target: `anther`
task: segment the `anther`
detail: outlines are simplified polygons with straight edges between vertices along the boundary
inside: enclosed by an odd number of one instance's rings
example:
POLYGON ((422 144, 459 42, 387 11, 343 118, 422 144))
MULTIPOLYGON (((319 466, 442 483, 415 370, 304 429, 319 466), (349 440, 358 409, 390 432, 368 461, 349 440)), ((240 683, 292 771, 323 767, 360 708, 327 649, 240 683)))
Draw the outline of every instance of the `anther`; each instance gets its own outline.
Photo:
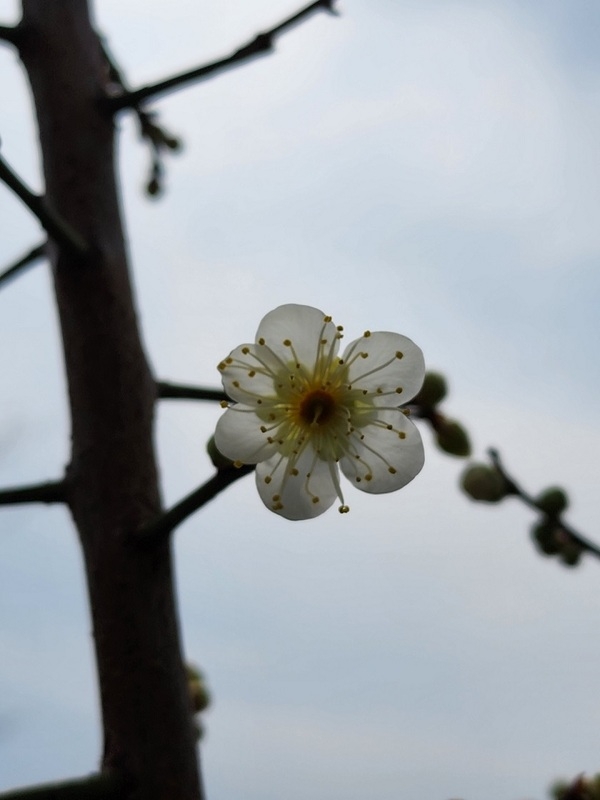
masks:
POLYGON ((402 359, 404 355, 401 351, 397 351, 395 355, 397 359, 402 359))
POLYGON ((397 473, 397 471, 394 467, 390 466, 389 468, 388 466, 388 472, 393 475, 397 473))
POLYGON ((343 505, 339 507, 339 513, 348 513, 350 510, 349 506, 345 505, 343 505))

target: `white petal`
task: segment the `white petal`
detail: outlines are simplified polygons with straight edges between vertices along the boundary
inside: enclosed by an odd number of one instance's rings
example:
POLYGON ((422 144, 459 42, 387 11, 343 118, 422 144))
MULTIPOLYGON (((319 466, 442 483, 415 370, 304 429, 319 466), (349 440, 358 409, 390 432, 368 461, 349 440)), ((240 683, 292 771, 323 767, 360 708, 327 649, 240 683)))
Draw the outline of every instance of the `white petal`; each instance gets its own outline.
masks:
POLYGON ((262 422, 251 407, 239 404, 228 409, 218 421, 215 431, 215 443, 219 451, 229 459, 249 464, 257 463, 271 457, 277 446, 268 442, 267 438, 269 434, 261 431, 262 422))
POLYGON ((256 344, 244 344, 233 350, 227 358, 219 364, 223 386, 225 391, 229 397, 237 402, 253 406, 262 404, 268 398, 274 399, 276 395, 275 382, 277 373, 280 373, 283 365, 267 347, 261 347, 256 344))
POLYGON ((296 520, 314 518, 330 508, 337 496, 335 485, 332 476, 332 470, 337 471, 337 465, 317 458, 312 448, 307 447, 294 464, 277 454, 257 466, 256 475, 257 488, 263 503, 271 510, 290 520, 296 520), (292 466, 299 474, 292 474, 292 466))
POLYGON ((324 320, 329 319, 321 310, 308 306, 293 304, 281 305, 267 314, 260 323, 256 336, 257 343, 263 342, 286 364, 296 360, 311 372, 318 357, 324 354, 333 357, 337 352, 339 345, 339 333, 333 322, 324 320), (291 341, 291 346, 283 343, 291 341))
POLYGON ((420 471, 424 462, 424 453, 420 433, 414 424, 398 409, 379 410, 376 420, 356 430, 348 440, 350 450, 340 461, 340 466, 343 473, 358 489, 371 493, 384 493, 394 491, 401 488, 413 479, 420 471))
POLYGON ((418 346, 408 338, 399 334, 388 332, 375 332, 360 338, 349 344, 344 353, 343 360, 350 364, 348 373, 350 382, 354 388, 366 390, 370 393, 374 393, 375 402, 379 404, 398 404, 408 402, 420 390, 425 374, 425 365, 422 352, 418 346), (390 399, 397 389, 401 389, 396 398, 390 399), (356 357, 358 353, 367 353, 366 357, 356 357))

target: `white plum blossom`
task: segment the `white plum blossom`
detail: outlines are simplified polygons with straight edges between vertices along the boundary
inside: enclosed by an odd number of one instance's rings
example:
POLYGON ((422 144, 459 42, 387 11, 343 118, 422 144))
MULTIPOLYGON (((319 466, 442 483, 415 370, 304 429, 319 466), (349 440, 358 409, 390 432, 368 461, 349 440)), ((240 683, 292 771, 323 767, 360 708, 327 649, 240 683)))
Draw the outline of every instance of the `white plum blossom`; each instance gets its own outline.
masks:
POLYGON ((343 329, 320 310, 307 306, 291 304, 280 306, 266 315, 259 325, 255 343, 239 345, 219 366, 225 391, 234 402, 217 423, 214 440, 220 452, 238 465, 256 464, 256 483, 261 498, 269 509, 291 520, 312 518, 326 511, 338 497, 342 514, 348 511, 340 486, 339 469, 359 489, 371 493, 386 493, 402 488, 418 474, 425 460, 420 434, 401 407, 418 393, 425 375, 423 353, 411 340, 397 333, 365 331, 362 337, 351 342, 339 358, 338 351, 343 329))

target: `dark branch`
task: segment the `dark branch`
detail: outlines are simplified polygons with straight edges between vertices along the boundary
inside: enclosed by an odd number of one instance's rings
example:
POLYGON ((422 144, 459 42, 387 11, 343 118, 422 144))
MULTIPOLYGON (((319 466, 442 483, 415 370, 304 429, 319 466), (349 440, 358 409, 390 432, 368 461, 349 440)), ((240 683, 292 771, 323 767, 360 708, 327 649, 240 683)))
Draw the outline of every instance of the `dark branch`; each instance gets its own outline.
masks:
POLYGON ((139 530, 136 535, 136 541, 149 543, 166 537, 180 524, 195 512, 215 497, 226 488, 240 478, 250 473, 255 469, 255 465, 244 465, 240 467, 230 467, 218 470, 213 477, 156 519, 139 530))
POLYGON ((130 791, 123 778, 114 774, 104 773, 82 778, 61 782, 16 789, 0 794, 0 800, 125 800, 130 791))
MULTIPOLYGON (((164 171, 163 162, 163 156, 166 151, 176 152, 181 149, 181 142, 177 137, 172 135, 156 122, 156 113, 142 109, 140 105, 136 103, 131 106, 138 119, 140 137, 149 145, 151 152, 151 165, 149 178, 146 185, 146 190, 149 196, 157 196, 162 192, 164 171)), ((123 74, 105 40, 103 38, 102 43, 103 52, 108 68, 109 84, 116 97, 129 96, 130 89, 123 74)))
POLYGON ((35 247, 16 262, 0 274, 0 286, 6 282, 8 282, 24 272, 24 271, 46 255, 46 244, 45 242, 35 247))
POLYGON ((0 505, 6 505, 28 503, 32 502, 53 503, 57 503, 66 502, 66 485, 64 481, 57 481, 0 490, 0 505))
POLYGON ((258 35, 251 41, 227 57, 176 75, 162 81, 142 87, 134 91, 126 92, 120 96, 107 98, 103 101, 111 111, 115 112, 124 108, 137 106, 141 102, 181 87, 185 84, 202 80, 239 65, 253 58, 270 53, 274 48, 274 41, 277 36, 319 10, 325 10, 336 14, 334 7, 335 0, 317 0, 274 27, 258 35))
POLYGON ((16 46, 18 45, 21 33, 21 28, 18 26, 10 26, 0 25, 0 42, 5 42, 16 46))
POLYGON ((37 218, 49 235, 59 244, 73 251, 78 255, 83 256, 88 252, 88 246, 78 233, 64 220, 59 217, 55 212, 45 206, 44 198, 33 193, 12 170, 0 155, 0 178, 21 200, 37 218))
MULTIPOLYGON (((495 468, 502 476, 506 483, 509 494, 520 498, 524 504, 533 509, 545 513, 545 511, 536 501, 534 497, 524 490, 506 470, 503 465, 498 451, 491 447, 488 451, 489 456, 495 468)), ((556 520, 562 531, 574 542, 580 546, 583 550, 592 554, 600 559, 600 547, 580 534, 571 527, 565 523, 559 515, 556 520)))
POLYGON ((230 398, 221 390, 177 384, 166 382, 157 382, 158 397, 161 399, 179 399, 206 400, 219 402, 228 401, 230 398))

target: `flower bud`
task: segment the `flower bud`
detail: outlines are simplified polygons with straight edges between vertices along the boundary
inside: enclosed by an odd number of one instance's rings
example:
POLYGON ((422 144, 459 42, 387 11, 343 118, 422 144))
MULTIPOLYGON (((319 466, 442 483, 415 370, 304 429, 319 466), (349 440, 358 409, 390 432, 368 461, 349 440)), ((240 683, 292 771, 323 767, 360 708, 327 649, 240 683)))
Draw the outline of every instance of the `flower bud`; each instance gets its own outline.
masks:
POLYGON ((473 500, 494 503, 503 499, 506 495, 506 484, 503 477, 494 467, 483 464, 474 463, 468 466, 462 474, 461 485, 466 494, 470 496, 473 500))
POLYGON ((466 457, 470 455, 471 449, 469 438, 467 433, 461 424, 453 420, 443 419, 436 425, 436 441, 438 446, 446 453, 460 457, 466 457))
POLYGON ((561 514, 567 508, 569 501, 566 493, 561 487, 550 487, 541 493, 536 500, 537 506, 548 515, 555 516, 561 514))
POLYGON ((555 555, 563 551, 564 546, 559 540, 557 536, 557 528, 555 524, 547 521, 542 521, 534 525, 531 530, 532 537, 539 551, 543 554, 548 556, 555 555))
POLYGON ((426 372, 423 384, 419 392, 412 402, 417 405, 428 407, 433 407, 443 400, 447 394, 447 385, 445 377, 439 373, 435 372, 426 372))
POLYGON ((571 541, 563 545, 560 552, 559 557, 561 561, 565 566, 574 567, 579 563, 583 551, 580 545, 573 541, 571 541))
POLYGON ((211 436, 207 443, 206 448, 208 454, 214 466, 218 469, 224 469, 234 467, 234 462, 222 454, 218 449, 215 442, 215 437, 211 436))

